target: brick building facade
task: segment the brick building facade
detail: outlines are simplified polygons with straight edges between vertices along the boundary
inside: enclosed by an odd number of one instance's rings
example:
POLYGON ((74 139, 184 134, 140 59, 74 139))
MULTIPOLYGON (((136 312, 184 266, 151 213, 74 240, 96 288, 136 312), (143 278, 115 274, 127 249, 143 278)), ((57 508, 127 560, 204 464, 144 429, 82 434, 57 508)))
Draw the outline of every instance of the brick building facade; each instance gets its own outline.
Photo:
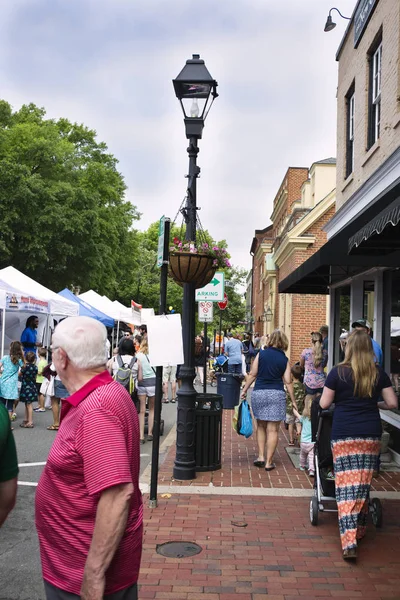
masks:
POLYGON ((289 340, 288 355, 293 363, 299 359, 302 350, 309 344, 309 333, 328 321, 328 302, 325 296, 310 294, 306 296, 294 294, 278 294, 278 283, 305 261, 326 242, 326 234, 321 230, 334 213, 335 193, 335 159, 327 159, 313 164, 310 169, 291 167, 287 170, 274 200, 271 218, 272 226, 256 233, 252 245, 254 256, 253 265, 254 331, 269 333, 275 328, 279 328, 285 332, 289 340))

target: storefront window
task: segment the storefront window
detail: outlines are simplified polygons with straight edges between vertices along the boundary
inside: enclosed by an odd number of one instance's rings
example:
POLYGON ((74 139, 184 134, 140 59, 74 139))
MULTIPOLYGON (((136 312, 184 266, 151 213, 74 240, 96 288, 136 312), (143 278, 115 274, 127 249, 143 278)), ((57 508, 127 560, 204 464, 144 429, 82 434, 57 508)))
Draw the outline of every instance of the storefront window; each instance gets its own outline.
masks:
POLYGON ((374 313, 375 291, 375 285, 374 281, 364 281, 363 306, 363 318, 370 322, 374 329, 374 313))
POLYGON ((350 330, 350 286, 346 286, 341 288, 340 289, 340 333, 350 330))
POLYGON ((396 392, 399 393, 400 365, 400 270, 396 270, 392 272, 392 283, 391 306, 390 340, 390 367, 392 383, 396 392))

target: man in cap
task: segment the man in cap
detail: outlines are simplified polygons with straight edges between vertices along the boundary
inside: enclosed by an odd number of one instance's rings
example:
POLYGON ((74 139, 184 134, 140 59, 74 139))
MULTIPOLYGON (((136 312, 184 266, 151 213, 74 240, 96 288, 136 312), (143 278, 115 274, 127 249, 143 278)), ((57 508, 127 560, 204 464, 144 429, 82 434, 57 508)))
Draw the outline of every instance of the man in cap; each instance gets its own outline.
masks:
MULTIPOLYGON (((371 326, 369 322, 365 319, 358 319, 352 323, 352 328, 358 330, 363 330, 371 336, 371 326)), ((376 360, 376 362, 379 366, 383 367, 383 355, 382 350, 379 344, 371 337, 372 344, 376 360)))

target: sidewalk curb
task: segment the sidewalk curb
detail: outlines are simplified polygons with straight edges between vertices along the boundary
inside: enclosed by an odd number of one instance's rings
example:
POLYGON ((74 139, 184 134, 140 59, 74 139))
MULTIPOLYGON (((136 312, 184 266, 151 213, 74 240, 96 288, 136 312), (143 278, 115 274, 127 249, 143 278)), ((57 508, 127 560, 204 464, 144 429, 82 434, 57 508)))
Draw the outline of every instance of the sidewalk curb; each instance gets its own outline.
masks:
MULTIPOLYGON (((190 495, 229 496, 277 497, 298 497, 311 498, 313 495, 313 489, 277 488, 221 487, 215 487, 211 485, 195 486, 158 485, 158 493, 163 494, 167 493, 173 495, 190 495)), ((377 491, 370 494, 373 499, 374 497, 387 500, 400 500, 400 492, 392 491, 377 491)), ((148 488, 143 490, 141 485, 142 493, 148 493, 148 488)))

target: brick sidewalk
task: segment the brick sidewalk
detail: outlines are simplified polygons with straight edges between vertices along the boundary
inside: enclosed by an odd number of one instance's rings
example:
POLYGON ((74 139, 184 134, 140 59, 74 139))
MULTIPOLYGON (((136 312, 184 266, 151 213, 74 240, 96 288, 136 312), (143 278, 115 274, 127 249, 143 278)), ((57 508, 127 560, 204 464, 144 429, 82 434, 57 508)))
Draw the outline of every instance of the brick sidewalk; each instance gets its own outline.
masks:
MULTIPOLYGON (((287 432, 282 425, 280 432, 278 448, 274 458, 277 468, 270 472, 266 472, 253 466, 253 461, 257 454, 255 434, 247 440, 234 432, 231 424, 233 411, 229 410, 223 410, 222 439, 222 469, 214 472, 198 473, 196 480, 181 482, 172 480, 173 465, 175 456, 175 443, 171 446, 160 466, 159 475, 159 483, 163 485, 184 486, 192 485, 201 486, 232 487, 273 488, 312 489, 314 483, 305 473, 295 468, 286 450, 288 446, 288 437, 287 432)), ((400 491, 400 472, 381 472, 378 478, 373 479, 372 491, 391 492, 400 491)))
MULTIPOLYGON (((326 600, 334 598, 358 599, 362 597, 368 600, 400 599, 400 530, 399 521, 400 501, 383 500, 384 527, 378 531, 370 524, 366 538, 360 547, 357 564, 349 564, 342 560, 336 512, 321 514, 319 527, 310 526, 308 510, 310 500, 303 498, 273 498, 242 496, 181 495, 178 488, 169 499, 160 498, 158 509, 145 509, 145 536, 140 578, 140 599, 173 600, 301 600, 326 600), (198 543, 204 550, 193 558, 166 559, 156 552, 156 546, 168 541, 185 541, 198 543), (233 526, 232 521, 247 522, 247 527, 233 526)), ((145 507, 149 500, 144 497, 145 507)))

